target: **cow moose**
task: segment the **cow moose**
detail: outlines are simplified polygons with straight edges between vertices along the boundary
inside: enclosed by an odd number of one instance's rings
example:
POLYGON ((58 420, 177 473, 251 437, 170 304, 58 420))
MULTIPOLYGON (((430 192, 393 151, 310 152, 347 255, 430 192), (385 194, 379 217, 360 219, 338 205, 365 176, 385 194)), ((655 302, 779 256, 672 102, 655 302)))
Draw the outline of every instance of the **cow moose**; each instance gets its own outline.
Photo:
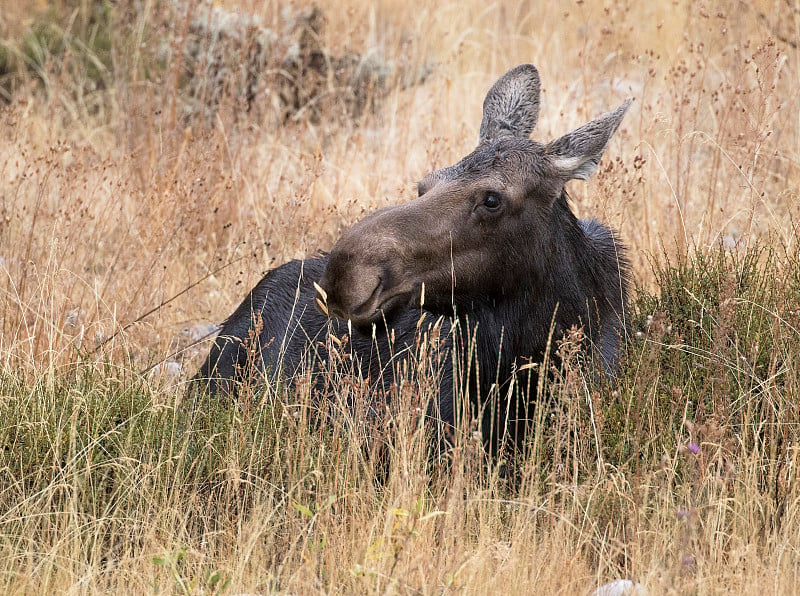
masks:
POLYGON ((196 378, 213 394, 233 394, 256 342, 258 370, 289 379, 310 362, 328 360, 327 338, 347 334, 348 349, 358 373, 371 382, 376 395, 390 395, 397 368, 390 361, 411 353, 420 333, 420 315, 441 321, 443 364, 436 397, 428 407, 427 413, 447 425, 456 424, 456 389, 467 393, 472 416, 477 417, 485 443, 494 451, 509 438, 513 444, 523 438, 532 402, 522 387, 535 387, 536 366, 523 364, 541 361, 568 329, 580 325, 590 358, 607 374, 613 376, 626 327, 628 268, 624 247, 609 228, 593 219, 578 220, 570 208, 565 183, 590 177, 629 107, 630 101, 546 145, 529 139, 539 114, 540 79, 536 67, 525 63, 510 70, 493 85, 485 98, 477 148, 458 163, 432 172, 418 183, 418 199, 376 211, 346 230, 328 254, 284 264, 267 273, 224 324, 196 378), (462 368, 453 362, 469 348, 476 365, 462 368), (515 374, 517 390, 507 391, 515 374), (468 379, 456 378, 469 367, 468 379), (498 403, 486 404, 492 394, 498 403))

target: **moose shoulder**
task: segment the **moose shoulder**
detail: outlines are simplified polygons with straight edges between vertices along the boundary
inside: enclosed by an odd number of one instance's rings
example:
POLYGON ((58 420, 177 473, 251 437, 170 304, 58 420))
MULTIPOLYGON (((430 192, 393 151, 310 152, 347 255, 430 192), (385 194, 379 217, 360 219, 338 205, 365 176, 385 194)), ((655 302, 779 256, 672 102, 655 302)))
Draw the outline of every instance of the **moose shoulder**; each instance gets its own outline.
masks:
POLYGON ((478 147, 459 162, 431 173, 418 183, 418 199, 373 213, 348 229, 326 256, 288 263, 268 273, 225 323, 198 375, 213 392, 235 390, 237 373, 247 362, 246 342, 256 336, 262 370, 279 371, 287 379, 312 358, 326 360, 325 337, 351 328, 350 348, 360 373, 385 389, 393 383, 393 367, 387 367, 390 332, 396 344, 413 347, 421 311, 446 318, 444 352, 450 355, 469 344, 477 363, 468 379, 454 379, 453 359, 448 357, 441 376, 438 400, 428 411, 453 425, 454 387, 467 387, 487 442, 510 432, 518 440, 530 415, 527 396, 518 391, 514 398, 490 409, 483 406, 494 388, 507 384, 517 364, 542 359, 551 342, 575 324, 583 328, 586 341, 606 372, 613 373, 625 327, 628 269, 623 247, 610 229, 595 220, 578 220, 570 209, 565 182, 591 176, 631 101, 548 144, 528 139, 538 120, 540 79, 533 64, 514 67, 496 82, 485 97, 478 147), (323 291, 325 314, 315 307, 318 287, 323 291))

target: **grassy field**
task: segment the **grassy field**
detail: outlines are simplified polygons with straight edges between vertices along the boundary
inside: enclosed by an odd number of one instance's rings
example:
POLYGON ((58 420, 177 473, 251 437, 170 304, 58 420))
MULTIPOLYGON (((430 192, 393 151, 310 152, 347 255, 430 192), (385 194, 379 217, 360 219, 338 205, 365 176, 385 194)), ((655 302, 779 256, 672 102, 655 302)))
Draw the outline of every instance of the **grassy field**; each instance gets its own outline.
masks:
MULTIPOLYGON (((800 5, 794 0, 533 3, 332 0, 322 6, 249 0, 206 3, 159 0, 0 2, 0 593, 131 593, 586 594, 613 578, 633 578, 654 594, 800 594, 800 144, 800 5), (403 389, 382 424, 343 412, 331 426, 316 426, 307 382, 243 395, 237 404, 207 399, 187 408, 186 385, 209 346, 198 339, 228 315, 267 268, 330 248, 344 227, 380 206, 413 199, 417 179, 462 157, 475 146, 484 94, 498 76, 521 61, 537 64, 544 84, 536 140, 550 140, 633 97, 634 103, 591 181, 569 183, 575 212, 610 223, 630 246, 634 273, 633 332, 618 385, 591 388, 582 377, 567 341, 563 361, 541 393, 535 430, 514 487, 484 455, 468 424, 461 429, 447 469, 426 458, 417 405, 431 392, 424 383, 403 389), (376 441, 392 453, 386 482, 376 482, 376 441)), ((356 380, 342 378, 336 403, 367 397, 356 380)))

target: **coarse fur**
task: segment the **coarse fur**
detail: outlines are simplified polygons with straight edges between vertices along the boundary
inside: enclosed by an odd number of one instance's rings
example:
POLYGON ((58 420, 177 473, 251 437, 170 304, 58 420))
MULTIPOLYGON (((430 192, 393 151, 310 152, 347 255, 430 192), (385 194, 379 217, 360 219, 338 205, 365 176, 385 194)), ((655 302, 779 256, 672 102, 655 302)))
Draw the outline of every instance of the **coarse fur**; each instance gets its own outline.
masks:
POLYGON ((536 68, 528 64, 515 67, 498 80, 486 96, 477 149, 454 165, 432 172, 418 184, 419 199, 381 210, 361 220, 344 233, 328 255, 287 263, 268 273, 227 320, 198 375, 213 393, 234 393, 254 349, 259 355, 256 371, 289 380, 302 368, 321 372, 313 378, 319 394, 325 393, 324 364, 329 361, 328 338, 348 335, 347 348, 355 373, 369 379, 378 395, 389 396, 396 380, 394 363, 410 355, 426 326, 417 325, 422 314, 440 322, 443 341, 439 354, 442 360, 438 397, 427 412, 447 425, 455 424, 455 399, 467 394, 487 445, 496 450, 508 437, 515 443, 524 438, 533 398, 525 388, 536 387, 537 369, 523 364, 540 362, 570 327, 582 326, 591 359, 606 373, 613 376, 626 326, 628 268, 624 248, 611 230, 594 219, 578 220, 571 210, 564 183, 572 179, 586 179, 594 170, 631 101, 546 145, 529 139, 539 114, 539 77, 536 68), (460 372, 471 354, 475 363, 465 375, 460 372), (507 390, 516 373, 515 391, 507 390), (314 307, 319 299, 326 314, 314 307))

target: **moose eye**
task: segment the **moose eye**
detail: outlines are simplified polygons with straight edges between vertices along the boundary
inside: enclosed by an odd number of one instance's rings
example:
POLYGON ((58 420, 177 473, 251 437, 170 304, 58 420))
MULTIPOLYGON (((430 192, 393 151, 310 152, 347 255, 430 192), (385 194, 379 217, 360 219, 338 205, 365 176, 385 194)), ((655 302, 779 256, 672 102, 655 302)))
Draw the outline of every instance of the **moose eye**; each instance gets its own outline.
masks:
POLYGON ((495 211, 499 209, 501 205, 501 200, 497 195, 493 194, 488 194, 484 199, 483 204, 486 209, 490 211, 495 211))

